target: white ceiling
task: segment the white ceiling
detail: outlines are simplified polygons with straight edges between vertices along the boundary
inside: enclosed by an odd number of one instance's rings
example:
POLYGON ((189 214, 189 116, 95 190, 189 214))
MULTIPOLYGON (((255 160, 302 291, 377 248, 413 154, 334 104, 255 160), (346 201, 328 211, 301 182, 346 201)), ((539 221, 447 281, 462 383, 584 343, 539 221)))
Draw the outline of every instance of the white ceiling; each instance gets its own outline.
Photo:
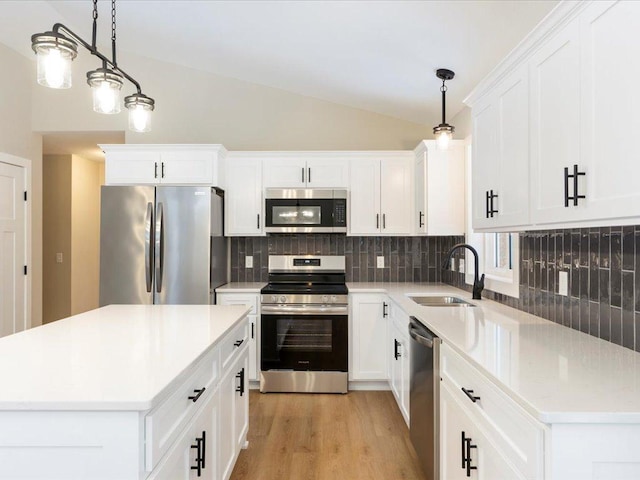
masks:
MULTIPOLYGON (((129 52, 222 75, 432 126, 440 122, 440 81, 435 76, 436 68, 448 68, 456 71, 456 77, 447 83, 447 120, 463 109, 462 100, 485 75, 557 4, 557 0, 408 1, 196 1, 118 0, 117 5, 118 52, 129 52)), ((91 37, 91 1, 4 1, 0 2, 0 41, 32 59, 29 35, 50 29, 54 22, 63 22, 88 41, 91 37)), ((110 2, 101 0, 98 33, 103 45, 100 49, 109 53, 110 2)), ((126 70, 135 74, 135 66, 126 65, 126 70)))

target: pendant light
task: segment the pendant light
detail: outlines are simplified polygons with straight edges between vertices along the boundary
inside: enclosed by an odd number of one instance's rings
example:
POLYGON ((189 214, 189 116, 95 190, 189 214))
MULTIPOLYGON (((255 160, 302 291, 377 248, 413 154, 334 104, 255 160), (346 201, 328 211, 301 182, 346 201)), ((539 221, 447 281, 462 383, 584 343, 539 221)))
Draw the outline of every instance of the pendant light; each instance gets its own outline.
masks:
POLYGON ((129 129, 139 132, 150 132, 150 115, 154 108, 155 103, 153 99, 143 94, 139 83, 118 66, 116 59, 116 7, 115 0, 111 1, 112 51, 112 58, 110 59, 99 51, 96 45, 98 12, 97 7, 97 0, 93 0, 93 19, 92 42, 88 43, 63 24, 55 23, 51 31, 32 35, 32 48, 37 56, 37 80, 39 84, 52 88, 70 88, 72 84, 71 75, 71 63, 77 55, 78 44, 82 46, 102 61, 101 68, 87 72, 87 83, 92 89, 94 111, 105 114, 115 114, 121 111, 120 92, 126 79, 135 86, 136 92, 124 98, 124 103, 129 112, 129 129))
POLYGON ((434 127, 433 132, 435 136, 437 145, 439 149, 445 150, 449 147, 449 142, 452 140, 455 127, 446 123, 445 115, 446 105, 446 94, 447 88, 445 84, 445 81, 453 79, 455 75, 453 71, 446 69, 439 69, 435 72, 437 77, 442 80, 442 85, 440 89, 442 93, 442 121, 438 126, 434 127))

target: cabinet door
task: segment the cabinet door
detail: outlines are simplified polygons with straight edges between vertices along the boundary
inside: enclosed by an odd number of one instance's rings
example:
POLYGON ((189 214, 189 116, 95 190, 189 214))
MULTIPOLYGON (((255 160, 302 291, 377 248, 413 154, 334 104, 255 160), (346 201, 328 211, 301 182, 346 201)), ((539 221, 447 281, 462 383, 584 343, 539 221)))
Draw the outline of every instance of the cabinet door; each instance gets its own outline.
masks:
POLYGON ((262 188, 262 160, 253 158, 227 158, 226 168, 227 188, 225 192, 225 236, 264 236, 263 229, 264 224, 262 188))
POLYGON ((638 92, 638 80, 640 76, 640 56, 638 52, 638 26, 640 22, 640 1, 605 1, 592 3, 581 15, 581 69, 583 84, 581 101, 583 170, 586 174, 585 200, 579 200, 584 205, 589 220, 636 217, 640 216, 640 189, 637 184, 640 177, 640 163, 638 159, 638 146, 635 136, 640 130, 640 96, 638 92))
POLYGON ((183 435, 174 445, 148 479, 152 480, 213 480, 217 478, 217 451, 219 447, 217 435, 218 403, 218 393, 208 394, 208 399, 194 419, 186 428, 183 435))
POLYGON ((410 347, 411 343, 409 338, 406 334, 406 330, 402 332, 401 341, 401 380, 400 384, 401 396, 401 410, 407 424, 409 427, 410 415, 410 364, 411 354, 410 347))
POLYGON ((246 347, 245 350, 225 373, 220 384, 220 407, 218 452, 219 456, 219 479, 228 480, 232 472, 240 448, 244 446, 248 425, 248 394, 246 373, 248 368, 246 347))
POLYGON ((166 184, 173 184, 194 185, 198 184, 215 186, 214 169, 216 161, 216 156, 213 152, 192 150, 181 150, 162 152, 160 156, 161 158, 161 183, 166 184))
MULTIPOLYGON (((584 204, 580 207, 565 207, 565 187, 564 168, 577 164, 582 172, 585 166, 581 159, 580 144, 580 119, 583 114, 580 110, 580 65, 579 26, 577 20, 569 24, 540 48, 532 57, 530 63, 531 107, 531 223, 550 223, 574 220, 580 216, 580 210, 585 211, 584 204)), ((579 188, 583 191, 585 183, 581 179, 579 188)))
POLYGON ((388 380, 387 364, 388 340, 388 320, 386 313, 388 306, 388 301, 385 296, 374 294, 357 294, 351 296, 352 311, 351 320, 352 328, 349 335, 351 344, 350 355, 349 380, 388 380))
POLYGON ((105 184, 109 185, 148 184, 155 184, 160 182, 161 171, 160 158, 159 152, 150 152, 132 151, 128 152, 120 151, 106 153, 105 164, 105 184))
POLYGON ((307 169, 307 186, 310 188, 332 188, 336 189, 340 188, 345 189, 349 187, 349 159, 308 159, 306 163, 307 169))
POLYGON ((413 206, 412 163, 411 159, 405 158, 381 160, 380 175, 380 193, 381 233, 389 235, 409 235, 412 231, 413 206))
POLYGON ((526 480, 525 476, 514 467, 508 461, 494 446, 490 439, 483 434, 481 428, 472 419, 465 407, 460 404, 456 398, 457 392, 452 392, 444 382, 441 385, 441 401, 440 406, 441 424, 441 439, 440 466, 441 478, 449 480, 465 479, 469 478, 479 480, 526 480), (469 443, 476 447, 467 449, 466 444, 463 440, 463 434, 469 443), (477 468, 467 470, 467 465, 477 468))
POLYGON ((472 112, 473 132, 472 140, 473 144, 472 155, 472 220, 474 229, 489 227, 493 225, 493 219, 489 217, 488 212, 487 194, 492 190, 497 190, 496 178, 498 149, 497 134, 497 108, 494 95, 474 104, 472 112))
POLYGON ((305 160, 297 158, 269 158, 263 160, 264 164, 264 174, 263 178, 264 184, 264 188, 305 188, 307 179, 306 163, 305 160))
POLYGON ((381 225, 380 208, 380 161, 377 159, 356 159, 351 162, 350 168, 349 207, 349 222, 348 229, 350 235, 366 235, 379 234, 381 225))

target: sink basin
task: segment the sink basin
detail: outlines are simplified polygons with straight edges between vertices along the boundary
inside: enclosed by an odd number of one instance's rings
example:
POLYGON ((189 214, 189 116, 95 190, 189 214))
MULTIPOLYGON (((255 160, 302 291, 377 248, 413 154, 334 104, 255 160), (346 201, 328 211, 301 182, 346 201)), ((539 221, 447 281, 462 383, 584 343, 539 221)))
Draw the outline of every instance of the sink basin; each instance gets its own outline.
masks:
POLYGON ((476 306, 475 305, 463 299, 457 297, 451 296, 409 296, 409 298, 419 305, 426 306, 462 307, 476 306))

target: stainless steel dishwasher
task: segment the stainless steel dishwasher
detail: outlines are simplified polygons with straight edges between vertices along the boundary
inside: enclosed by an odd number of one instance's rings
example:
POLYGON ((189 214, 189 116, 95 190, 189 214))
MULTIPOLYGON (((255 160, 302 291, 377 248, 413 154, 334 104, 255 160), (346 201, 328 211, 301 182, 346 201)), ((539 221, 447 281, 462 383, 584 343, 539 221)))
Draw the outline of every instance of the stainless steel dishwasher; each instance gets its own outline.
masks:
POLYGON ((410 411, 410 438, 428 480, 439 480, 439 386, 440 382, 439 359, 439 353, 441 340, 418 321, 415 317, 411 317, 409 328, 411 342, 410 411))

